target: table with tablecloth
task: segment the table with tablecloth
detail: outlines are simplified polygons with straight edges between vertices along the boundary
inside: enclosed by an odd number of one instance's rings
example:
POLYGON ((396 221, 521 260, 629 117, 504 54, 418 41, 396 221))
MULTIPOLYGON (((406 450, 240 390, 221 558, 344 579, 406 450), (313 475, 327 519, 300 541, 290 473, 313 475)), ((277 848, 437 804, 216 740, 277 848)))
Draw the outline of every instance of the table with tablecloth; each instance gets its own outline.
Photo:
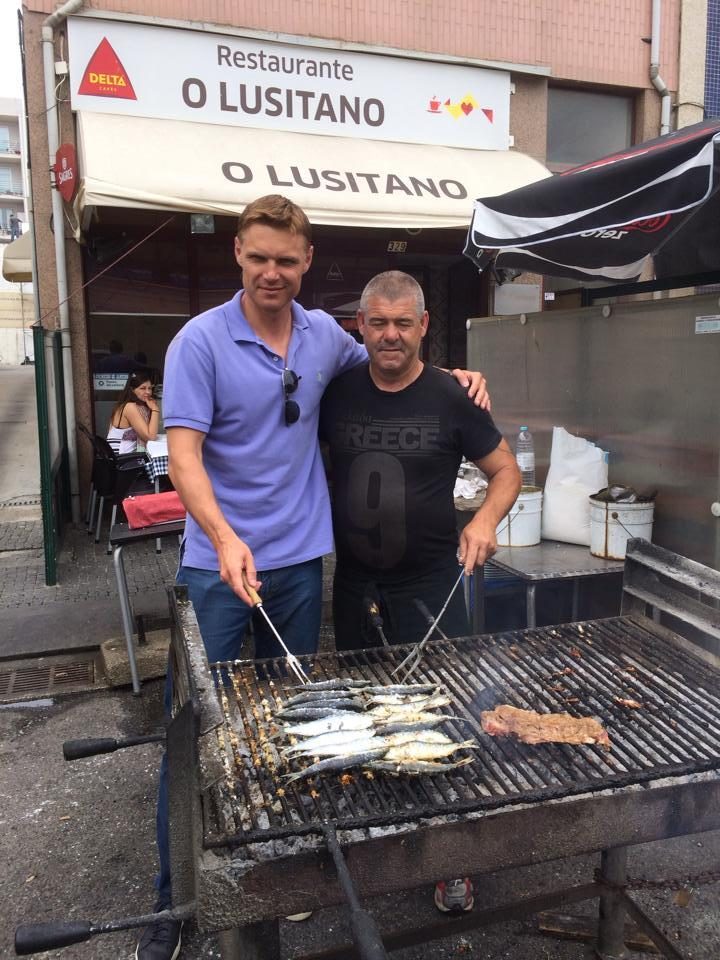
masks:
POLYGON ((159 487, 160 477, 168 475, 169 467, 167 437, 161 434, 156 441, 148 441, 146 445, 146 451, 150 459, 148 461, 145 467, 148 478, 154 483, 156 492, 159 492, 159 487))

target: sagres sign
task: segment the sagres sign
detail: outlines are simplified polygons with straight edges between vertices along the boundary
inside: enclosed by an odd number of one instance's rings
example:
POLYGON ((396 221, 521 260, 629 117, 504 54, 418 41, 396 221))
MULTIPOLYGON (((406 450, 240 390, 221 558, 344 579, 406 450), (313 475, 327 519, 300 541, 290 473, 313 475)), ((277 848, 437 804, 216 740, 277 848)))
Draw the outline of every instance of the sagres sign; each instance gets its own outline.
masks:
POLYGON ((508 150, 510 78, 506 72, 296 44, 279 43, 235 36, 82 17, 69 19, 69 49, 72 107, 77 110, 130 115, 379 140, 448 145, 477 149, 508 150))

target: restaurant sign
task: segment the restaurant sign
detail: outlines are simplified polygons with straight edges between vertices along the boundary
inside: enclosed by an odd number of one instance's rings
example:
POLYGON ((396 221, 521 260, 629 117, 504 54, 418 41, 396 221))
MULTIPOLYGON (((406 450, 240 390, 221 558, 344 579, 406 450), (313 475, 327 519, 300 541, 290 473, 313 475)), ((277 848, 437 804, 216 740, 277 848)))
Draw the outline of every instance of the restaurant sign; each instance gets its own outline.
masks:
POLYGON ((69 19, 69 55, 72 108, 77 110, 376 140, 445 145, 475 149, 507 150, 509 146, 510 74, 504 71, 293 43, 281 43, 242 36, 86 17, 69 19))
POLYGON ((77 171, 77 160, 74 146, 70 144, 63 144, 57 149, 54 167, 56 187, 66 202, 71 202, 76 192, 78 180, 77 171))

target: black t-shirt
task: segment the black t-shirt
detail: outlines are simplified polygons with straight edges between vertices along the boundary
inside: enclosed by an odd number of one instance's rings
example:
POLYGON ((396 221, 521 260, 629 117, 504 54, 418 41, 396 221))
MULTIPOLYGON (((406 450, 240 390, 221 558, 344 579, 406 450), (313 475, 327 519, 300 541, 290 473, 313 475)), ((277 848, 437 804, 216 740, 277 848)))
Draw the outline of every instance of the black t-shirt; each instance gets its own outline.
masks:
POLYGON ((462 456, 475 461, 494 451, 502 439, 489 414, 473 405, 465 391, 450 375, 427 365, 418 379, 400 392, 379 391, 371 379, 366 363, 334 379, 326 390, 321 406, 320 437, 328 442, 332 472, 334 533, 338 568, 344 572, 387 582, 402 581, 453 559, 458 544, 453 495, 455 480, 462 456))

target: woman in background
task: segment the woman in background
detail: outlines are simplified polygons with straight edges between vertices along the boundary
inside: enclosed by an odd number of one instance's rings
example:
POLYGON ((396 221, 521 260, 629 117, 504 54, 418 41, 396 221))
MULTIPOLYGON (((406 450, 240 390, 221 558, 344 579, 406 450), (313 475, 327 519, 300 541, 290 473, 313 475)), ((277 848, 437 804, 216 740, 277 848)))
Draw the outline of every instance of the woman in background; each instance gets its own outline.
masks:
POLYGON ((119 400, 112 412, 107 439, 117 454, 136 453, 139 442, 144 446, 148 441, 157 439, 160 415, 158 406, 152 395, 152 384, 148 370, 139 370, 131 373, 119 400))

